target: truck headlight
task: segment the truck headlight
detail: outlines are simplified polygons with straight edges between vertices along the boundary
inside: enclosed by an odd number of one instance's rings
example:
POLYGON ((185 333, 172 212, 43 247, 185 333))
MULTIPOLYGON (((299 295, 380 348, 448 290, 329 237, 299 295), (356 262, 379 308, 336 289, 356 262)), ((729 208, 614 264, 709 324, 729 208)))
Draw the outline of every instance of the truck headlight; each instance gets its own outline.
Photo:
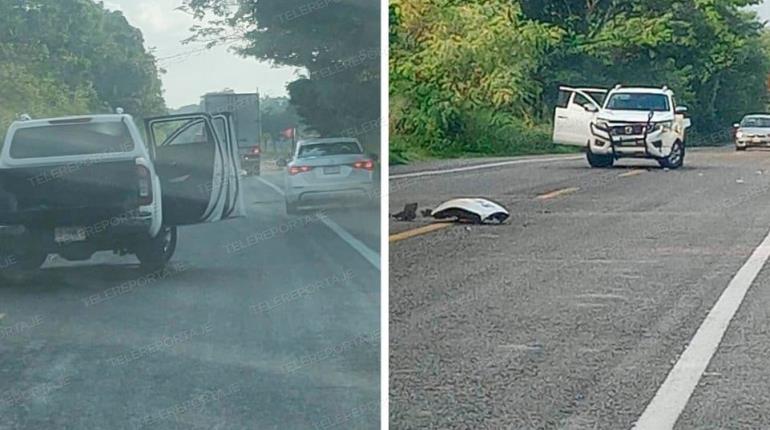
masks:
POLYGON ((602 121, 600 120, 595 123, 596 128, 597 128, 603 131, 609 131, 610 127, 608 122, 606 121, 602 121))
POLYGON ((665 131, 670 130, 672 129, 674 125, 674 121, 663 121, 665 122, 660 122, 653 125, 653 131, 663 130, 665 131))

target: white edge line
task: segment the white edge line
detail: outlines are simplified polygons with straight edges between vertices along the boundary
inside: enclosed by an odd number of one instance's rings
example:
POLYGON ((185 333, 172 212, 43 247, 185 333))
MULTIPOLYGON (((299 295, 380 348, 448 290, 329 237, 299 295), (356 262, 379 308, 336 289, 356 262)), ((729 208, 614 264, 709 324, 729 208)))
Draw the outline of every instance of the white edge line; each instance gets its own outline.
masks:
POLYGON ((341 227, 327 216, 325 216, 320 218, 323 223, 357 251, 379 271, 380 269, 380 258, 379 254, 372 250, 341 227))
POLYGON ((753 282, 770 256, 770 233, 755 250, 746 262, 736 274, 713 307, 653 398, 633 428, 637 430, 660 430, 673 429, 679 417, 685 408, 702 375, 716 351, 731 321, 737 312, 753 282))
MULTIPOLYGON (((389 346, 389 274, 387 270, 380 270, 380 330, 381 336, 380 347, 380 429, 388 430, 388 421, 390 416, 389 405, 389 359, 390 355, 389 346)), ((389 160, 389 147, 388 143, 390 139, 389 130, 389 69, 390 65, 389 48, 389 26, 390 14, 384 12, 389 10, 388 0, 382 0, 381 7, 381 29, 380 47, 382 51, 381 60, 381 82, 380 111, 381 121, 380 125, 381 135, 381 160, 389 160)), ((382 190, 389 190, 389 162, 381 162, 380 193, 380 226, 381 230, 380 243, 381 263, 385 268, 389 268, 389 246, 388 235, 389 223, 381 221, 389 219, 389 199, 382 194, 382 190)))
POLYGON ((470 166, 441 170, 437 170, 418 172, 399 174, 390 176, 390 180, 397 179, 403 179, 415 177, 430 176, 461 172, 472 171, 511 165, 522 164, 540 163, 562 161, 570 161, 582 159, 582 156, 572 156, 568 157, 564 156, 562 157, 540 158, 532 158, 524 159, 470 166))
POLYGON ((274 184, 268 181, 261 177, 257 177, 256 179, 269 187, 278 193, 282 196, 285 196, 285 193, 281 188, 274 184))
MULTIPOLYGON (((376 252, 368 247, 335 222, 328 218, 328 216, 324 216, 319 218, 323 223, 343 240, 346 242, 360 254, 379 271, 380 269, 380 255, 376 252)), ((284 191, 279 187, 261 177, 257 177, 258 180, 283 196, 285 195, 284 191)))

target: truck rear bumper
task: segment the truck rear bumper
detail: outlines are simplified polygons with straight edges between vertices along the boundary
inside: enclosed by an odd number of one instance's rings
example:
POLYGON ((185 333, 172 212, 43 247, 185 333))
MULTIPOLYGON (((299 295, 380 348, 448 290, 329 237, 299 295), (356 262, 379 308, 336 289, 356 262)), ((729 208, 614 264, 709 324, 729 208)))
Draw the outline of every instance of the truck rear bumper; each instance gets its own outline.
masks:
POLYGON ((295 202, 304 205, 313 205, 322 204, 330 202, 363 202, 372 199, 374 187, 372 182, 366 182, 342 186, 338 185, 334 186, 294 187, 290 188, 286 195, 286 199, 290 202, 295 202))
POLYGON ((109 220, 103 220, 92 224, 45 226, 26 226, 22 225, 0 226, 0 254, 13 253, 19 249, 28 247, 44 251, 52 254, 74 247, 83 247, 93 251, 104 250, 114 250, 131 248, 133 244, 150 235, 152 226, 152 218, 114 218, 109 220), (77 238, 69 240, 62 240, 61 233, 64 229, 76 234, 77 238))

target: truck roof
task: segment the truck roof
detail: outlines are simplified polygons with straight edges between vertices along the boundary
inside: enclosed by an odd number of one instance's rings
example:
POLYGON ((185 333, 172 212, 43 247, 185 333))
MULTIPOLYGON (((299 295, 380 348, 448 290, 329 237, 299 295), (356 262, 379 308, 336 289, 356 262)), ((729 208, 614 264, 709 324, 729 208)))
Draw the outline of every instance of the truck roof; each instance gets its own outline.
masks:
POLYGON ((673 93, 670 89, 666 89, 653 87, 617 87, 610 90, 613 92, 633 93, 656 94, 670 95, 673 93))
POLYGON ((13 123, 14 126, 24 128, 29 127, 50 125, 53 123, 66 123, 70 122, 74 123, 83 122, 104 122, 128 120, 132 120, 131 116, 127 114, 97 114, 95 115, 89 115, 71 116, 47 118, 24 120, 18 120, 13 123))

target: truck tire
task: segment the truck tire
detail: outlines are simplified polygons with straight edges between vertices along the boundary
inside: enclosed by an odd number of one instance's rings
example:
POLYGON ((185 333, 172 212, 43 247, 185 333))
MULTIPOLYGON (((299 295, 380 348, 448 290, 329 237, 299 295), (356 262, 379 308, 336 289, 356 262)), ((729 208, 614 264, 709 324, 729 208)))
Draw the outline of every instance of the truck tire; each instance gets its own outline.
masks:
POLYGON ((47 253, 41 250, 28 250, 21 253, 6 255, 0 255, 0 260, 5 266, 0 269, 0 278, 5 278, 14 281, 19 281, 23 280, 35 271, 39 270, 46 261, 48 257, 47 253))
POLYGON ((736 151, 746 151, 747 147, 741 147, 736 145, 736 151))
POLYGON ((604 155, 598 154, 594 154, 591 150, 589 145, 586 152, 586 157, 589 164, 592 168, 609 168, 613 166, 614 162, 614 158, 612 154, 604 155))
POLYGON ((683 166, 684 162, 685 154, 685 146, 679 141, 677 141, 673 144, 671 152, 668 157, 663 158, 659 160, 660 167, 671 169, 677 169, 683 166))
POLYGON ((142 270, 149 272, 153 272, 162 270, 172 258, 175 252, 177 244, 177 227, 173 226, 163 226, 158 235, 154 238, 149 238, 139 245, 135 251, 136 256, 140 262, 142 270))

